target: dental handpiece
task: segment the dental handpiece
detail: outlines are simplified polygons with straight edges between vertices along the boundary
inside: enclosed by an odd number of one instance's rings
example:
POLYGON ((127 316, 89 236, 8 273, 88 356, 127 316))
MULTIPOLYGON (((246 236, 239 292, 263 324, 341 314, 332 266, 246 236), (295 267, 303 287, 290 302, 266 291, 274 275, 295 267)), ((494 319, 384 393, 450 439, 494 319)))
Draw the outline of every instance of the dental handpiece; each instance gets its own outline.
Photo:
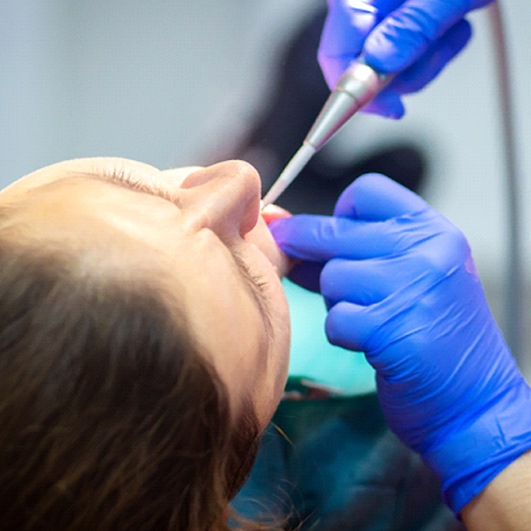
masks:
POLYGON ((299 149, 263 198, 262 203, 262 208, 276 201, 299 174, 313 156, 317 152, 330 140, 355 113, 368 103, 389 83, 391 76, 380 74, 366 64, 360 61, 355 61, 345 72, 341 77, 326 102, 299 149))

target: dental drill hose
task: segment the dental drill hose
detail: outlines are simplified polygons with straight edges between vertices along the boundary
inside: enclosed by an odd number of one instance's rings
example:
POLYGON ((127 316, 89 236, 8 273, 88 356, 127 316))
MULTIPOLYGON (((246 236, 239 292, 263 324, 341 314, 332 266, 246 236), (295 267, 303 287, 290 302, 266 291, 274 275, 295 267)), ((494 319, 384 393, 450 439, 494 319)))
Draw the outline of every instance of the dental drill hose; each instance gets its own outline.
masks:
POLYGON ((518 140, 515 124, 514 105, 512 90, 512 82, 506 38, 504 29, 501 2, 494 2, 486 9, 490 19, 491 32, 495 54, 499 97, 498 101, 501 120, 501 134, 505 167, 507 238, 506 295, 504 313, 504 333, 513 355, 526 371, 531 370, 531 363, 529 357, 525 358, 526 334, 525 318, 526 312, 526 293, 527 284, 524 270, 522 212, 522 176, 519 163, 518 140))

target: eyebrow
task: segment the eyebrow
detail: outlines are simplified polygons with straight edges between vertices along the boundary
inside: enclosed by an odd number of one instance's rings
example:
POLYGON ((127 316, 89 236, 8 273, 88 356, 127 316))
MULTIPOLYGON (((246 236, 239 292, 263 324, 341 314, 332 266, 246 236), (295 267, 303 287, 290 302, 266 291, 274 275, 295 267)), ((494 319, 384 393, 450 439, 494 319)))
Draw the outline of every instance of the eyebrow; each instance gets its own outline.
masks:
POLYGON ((253 297, 259 309, 259 311, 265 323, 266 328, 269 335, 273 335, 273 322, 270 310, 269 300, 264 291, 264 285, 250 270, 247 264, 239 254, 234 252, 230 252, 245 282, 248 286, 253 297))

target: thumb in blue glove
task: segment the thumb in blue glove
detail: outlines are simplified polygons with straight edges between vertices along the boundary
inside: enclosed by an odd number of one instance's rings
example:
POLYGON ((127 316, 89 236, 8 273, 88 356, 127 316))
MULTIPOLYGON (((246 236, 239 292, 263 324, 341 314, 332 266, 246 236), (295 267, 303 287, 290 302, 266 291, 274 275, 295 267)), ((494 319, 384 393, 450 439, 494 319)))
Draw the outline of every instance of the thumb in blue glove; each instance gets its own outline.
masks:
POLYGON ((488 4, 490 0, 328 0, 328 14, 323 30, 318 56, 327 83, 332 89, 341 75, 356 58, 362 56, 367 63, 381 73, 397 74, 393 82, 362 110, 394 118, 400 118, 405 112, 401 99, 402 95, 418 91, 435 78, 448 62, 462 50, 470 38, 471 28, 464 16, 470 11, 488 4))
POLYGON ((320 288, 329 308, 325 329, 331 342, 349 349, 363 351, 376 370, 379 400, 389 425, 405 443, 420 453, 441 478, 445 500, 457 513, 502 470, 531 446, 531 394, 514 361, 490 312, 466 239, 449 221, 428 206, 420 197, 381 175, 367 175, 356 180, 339 198, 334 217, 314 216, 296 216, 273 223, 271 229, 277 242, 290 257, 300 260, 296 281, 312 285, 319 272, 320 288))

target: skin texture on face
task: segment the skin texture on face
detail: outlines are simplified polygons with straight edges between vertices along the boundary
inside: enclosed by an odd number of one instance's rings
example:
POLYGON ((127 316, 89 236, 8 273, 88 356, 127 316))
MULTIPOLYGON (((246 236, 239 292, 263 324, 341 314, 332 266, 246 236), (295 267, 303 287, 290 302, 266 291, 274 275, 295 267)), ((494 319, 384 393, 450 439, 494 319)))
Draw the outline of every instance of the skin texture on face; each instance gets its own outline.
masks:
MULTIPOLYGON (((184 308, 192 332, 227 386, 235 418, 246 396, 254 403, 257 415, 263 426, 269 421, 280 399, 287 375, 290 330, 288 306, 279 280, 287 271, 289 264, 274 242, 260 213, 260 182, 256 171, 248 164, 238 161, 225 162, 206 168, 193 167, 161 171, 149 165, 124 159, 96 158, 62 162, 31 173, 0 192, 0 205, 10 209, 9 221, 1 229, 11 231, 18 241, 31 240, 42 246, 50 245, 69 248, 79 254, 79 274, 127 275, 136 280, 144 278, 158 279, 162 295, 170 306, 184 308)), ((270 218, 283 214, 276 211, 269 211, 270 218)))

